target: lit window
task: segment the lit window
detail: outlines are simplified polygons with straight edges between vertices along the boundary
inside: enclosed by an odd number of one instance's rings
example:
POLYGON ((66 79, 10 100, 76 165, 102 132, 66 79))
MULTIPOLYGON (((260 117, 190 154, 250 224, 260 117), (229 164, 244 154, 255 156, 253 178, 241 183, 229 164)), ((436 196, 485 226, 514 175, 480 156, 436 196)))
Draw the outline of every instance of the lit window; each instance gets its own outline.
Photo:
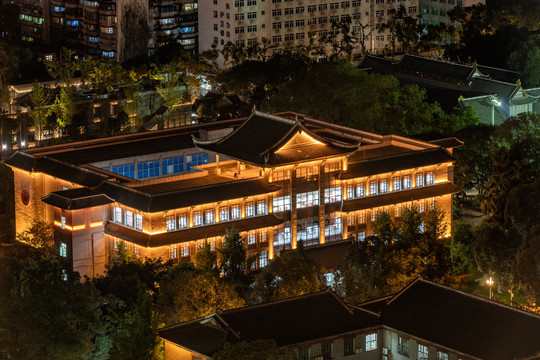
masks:
POLYGON ((425 210, 425 204, 424 200, 420 200, 418 203, 418 212, 424 212, 425 210))
POLYGON ((396 205, 395 204, 394 211, 394 217, 401 217, 402 213, 402 208, 400 204, 396 205))
POLYGON ((417 359, 420 360, 428 360, 428 347, 424 345, 418 344, 418 348, 417 359))
POLYGON ((371 210, 371 222, 376 221, 378 213, 378 210, 375 208, 371 210))
POLYGON ((399 337, 398 340, 398 349, 397 347, 398 353, 408 356, 409 354, 409 343, 408 339, 405 339, 401 337, 399 337))
POLYGON ((133 213, 132 211, 126 210, 125 213, 125 225, 131 227, 133 227, 134 224, 133 213))
POLYGON ((354 185, 352 184, 348 184, 346 187, 346 191, 347 199, 353 199, 355 198, 355 194, 354 185))
POLYGON ((176 230, 176 223, 175 216, 173 215, 171 216, 167 216, 166 221, 167 232, 168 231, 172 231, 176 230))
POLYGON ((388 191, 388 183, 387 179, 383 179, 379 181, 379 192, 382 193, 387 193, 388 191))
POLYGON ((420 233, 424 233, 425 231, 425 225, 423 221, 422 221, 419 226, 419 231, 420 233))
POLYGON ((365 210, 362 210, 358 212, 358 224, 365 224, 366 222, 366 214, 365 210))
POLYGON ((362 181, 362 183, 358 183, 356 186, 356 196, 357 198, 364 197, 365 195, 365 185, 362 181))
POLYGON ((339 185, 339 187, 335 187, 327 189, 325 189, 324 197, 324 201, 325 203, 329 203, 338 202, 342 200, 342 189, 339 185))
POLYGON ((296 177, 299 178, 307 178, 312 177, 318 175, 318 170, 317 166, 312 166, 314 167, 308 167, 298 168, 296 171, 296 177))
POLYGON ((395 177, 393 178, 392 189, 393 191, 397 191, 401 190, 401 184, 400 177, 395 177))
POLYGON ((191 254, 190 253, 189 243, 181 243, 180 246, 180 256, 183 257, 187 257, 191 254))
POLYGON ((434 198, 430 198, 429 200, 428 198, 428 209, 430 210, 434 210, 435 208, 435 200, 434 198))
POLYGON ((258 215, 262 215, 267 213, 267 211, 266 200, 259 200, 257 201, 256 214, 258 215))
POLYGON ((143 218, 141 214, 135 214, 135 226, 136 230, 142 231, 143 227, 143 218))
POLYGON ((267 234, 266 230, 263 229, 258 232, 258 238, 260 243, 267 243, 267 234))
POLYGON ((247 242, 249 246, 256 243, 256 232, 253 230, 252 230, 248 232, 247 242))
POLYGON ((410 189, 411 187, 411 177, 410 175, 406 175, 404 176, 403 177, 403 189, 410 189))
POLYGON ((133 248, 133 252, 136 257, 139 257, 140 256, 140 252, 139 247, 138 245, 134 245, 133 248))
POLYGON ((236 204, 231 206, 231 220, 241 219, 241 212, 240 205, 236 204))
POLYGON ((373 334, 368 334, 365 339, 366 341, 366 351, 374 350, 377 349, 377 333, 371 333, 373 334))
POLYGON ((313 217, 309 218, 305 218, 298 221, 297 228, 297 241, 303 241, 304 246, 309 246, 318 244, 319 234, 319 230, 318 217, 313 217))
POLYGON ((264 267, 268 265, 268 251, 266 250, 262 250, 259 257, 259 266, 260 268, 264 267))
POLYGON ((118 223, 122 223, 122 209, 120 207, 116 207, 115 205, 113 216, 114 222, 118 223))
POLYGON ((433 171, 429 171, 427 172, 426 173, 426 185, 433 185, 435 180, 435 176, 433 171))
POLYGON ((375 180, 369 182, 369 195, 376 195, 378 190, 377 181, 373 181, 375 180))
POLYGON ((67 257, 67 244, 63 242, 61 243, 60 244, 59 251, 59 255, 64 258, 67 257))
POLYGON ((437 360, 448 360, 449 358, 448 354, 444 352, 440 351, 437 351, 437 360))
POLYGON ((246 217, 251 217, 255 215, 255 210, 254 203, 252 202, 246 202, 246 207, 245 211, 246 213, 246 217))
POLYGON ((207 224, 213 224, 215 221, 215 212, 213 209, 209 209, 204 211, 204 223, 207 224))
POLYGON ((229 219, 229 213, 227 205, 219 208, 219 221, 221 222, 228 221, 229 219))
POLYGON ((61 228, 64 229, 65 229, 66 225, 66 220, 65 216, 62 215, 61 218, 61 228))
POLYGON ((359 232, 358 235, 358 241, 362 242, 365 241, 366 237, 366 232, 359 232))
POLYGON ((355 215, 354 213, 350 213, 349 215, 348 213, 347 220, 347 225, 349 226, 353 226, 355 223, 355 215))
POLYGON ((193 214, 193 226, 199 226, 203 225, 203 219, 202 212, 200 211, 194 211, 193 214))
POLYGON ((283 197, 278 197, 273 199, 273 212, 276 212, 287 211, 291 209, 291 200, 290 196, 281 196, 283 197))
POLYGON ((335 214, 329 214, 325 215, 325 237, 329 238, 333 236, 337 236, 341 234, 342 232, 342 220, 340 216, 335 216, 335 214))
POLYGON ((175 245, 171 245, 169 248, 169 258, 172 259, 176 259, 177 257, 177 247, 175 245))
POLYGON ((180 214, 178 217, 178 228, 180 229, 184 229, 189 227, 189 222, 187 214, 180 214))
POLYGON ((424 178, 423 173, 417 173, 415 177, 416 182, 415 185, 417 187, 425 186, 424 185, 424 178))
POLYGON ((319 195, 318 191, 314 191, 310 192, 302 193, 296 195, 297 204, 297 208, 302 208, 317 205, 319 205, 319 195))

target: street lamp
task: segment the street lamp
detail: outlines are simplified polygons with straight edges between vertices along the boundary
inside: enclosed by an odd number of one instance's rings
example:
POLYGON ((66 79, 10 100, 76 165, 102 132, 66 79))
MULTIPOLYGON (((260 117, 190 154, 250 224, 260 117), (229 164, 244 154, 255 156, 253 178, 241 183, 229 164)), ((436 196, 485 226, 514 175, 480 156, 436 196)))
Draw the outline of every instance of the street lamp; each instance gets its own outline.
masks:
POLYGON ((496 125, 494 123, 495 110, 494 110, 496 106, 501 106, 501 102, 496 95, 489 95, 487 99, 488 103, 492 106, 492 109, 491 124, 492 126, 496 125))
POLYGON ((492 297, 492 286, 494 283, 493 279, 491 278, 493 277, 489 277, 489 278, 487 281, 486 279, 486 283, 489 287, 489 298, 491 301, 492 297))

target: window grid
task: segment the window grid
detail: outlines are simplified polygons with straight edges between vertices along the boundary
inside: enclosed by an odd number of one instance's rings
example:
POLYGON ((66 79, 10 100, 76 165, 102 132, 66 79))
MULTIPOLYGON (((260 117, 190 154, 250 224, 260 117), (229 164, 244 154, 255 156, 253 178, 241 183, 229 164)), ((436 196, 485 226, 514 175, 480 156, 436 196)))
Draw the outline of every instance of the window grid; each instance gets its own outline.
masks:
POLYGON ((367 334, 365 339, 366 341, 366 351, 369 351, 377 349, 377 333, 370 333, 372 334, 367 334))

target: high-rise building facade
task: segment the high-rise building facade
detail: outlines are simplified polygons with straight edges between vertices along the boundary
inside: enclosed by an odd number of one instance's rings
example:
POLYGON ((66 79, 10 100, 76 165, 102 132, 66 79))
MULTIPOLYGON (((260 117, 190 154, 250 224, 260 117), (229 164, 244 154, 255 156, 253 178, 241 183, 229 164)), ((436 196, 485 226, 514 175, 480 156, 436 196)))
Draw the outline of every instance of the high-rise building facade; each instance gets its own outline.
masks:
POLYGON ((449 24, 448 11, 459 5, 467 6, 477 3, 484 3, 484 0, 470 0, 465 3, 461 0, 300 0, 210 0, 200 4, 199 13, 200 24, 199 31, 200 51, 206 50, 215 45, 220 50, 229 42, 239 46, 267 43, 275 45, 277 49, 302 45, 315 44, 331 30, 332 23, 347 19, 351 20, 351 29, 359 41, 356 52, 360 52, 361 48, 360 42, 365 44, 366 51, 375 54, 380 54, 390 47, 392 36, 389 30, 383 30, 382 26, 397 11, 400 6, 404 6, 408 15, 419 18, 420 22, 426 24, 449 24))

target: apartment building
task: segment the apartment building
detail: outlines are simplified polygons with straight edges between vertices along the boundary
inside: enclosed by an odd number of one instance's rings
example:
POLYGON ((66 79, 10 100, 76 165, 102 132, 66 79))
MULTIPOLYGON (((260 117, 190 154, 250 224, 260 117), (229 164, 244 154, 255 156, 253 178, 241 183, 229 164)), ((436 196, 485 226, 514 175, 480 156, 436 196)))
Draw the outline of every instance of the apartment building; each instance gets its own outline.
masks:
MULTIPOLYGON (((461 0, 323 0, 304 1, 282 0, 213 0, 199 4, 200 31, 199 35, 200 51, 206 50, 214 46, 221 50, 228 41, 238 46, 248 46, 265 42, 275 45, 277 49, 302 45, 307 46, 311 42, 316 43, 330 31, 332 22, 350 19, 353 33, 360 39, 362 35, 361 29, 366 26, 364 42, 369 53, 381 54, 391 46, 392 34, 387 30, 382 31, 382 25, 394 14, 400 6, 404 6, 408 15, 419 18, 420 22, 426 24, 449 24, 448 11, 458 5, 467 6, 477 3, 485 3, 485 0, 469 0, 465 2, 461 0)), ((359 44, 355 53, 361 52, 359 44)))
POLYGON ((82 55, 107 58, 122 61, 141 56, 152 55, 161 47, 175 43, 190 51, 197 51, 197 0, 159 0, 153 1, 131 0, 86 0, 82 1, 66 0, 50 0, 40 2, 17 0, 21 10, 20 18, 23 30, 23 40, 31 42, 40 42, 51 45, 68 47, 76 50, 82 55))
POLYGON ((208 360, 227 343, 234 344, 269 339, 273 340, 279 348, 294 352, 299 360, 363 360, 388 359, 403 360, 409 359, 428 360, 485 360, 538 359, 540 355, 540 316, 520 310, 468 293, 418 278, 395 295, 355 305, 345 303, 330 290, 269 303, 218 312, 202 318, 162 329, 158 332, 165 345, 165 360, 208 360))
POLYGON ((17 152, 6 163, 14 170, 16 230, 21 232, 35 217, 54 223, 58 253, 72 261, 75 270, 90 277, 102 273, 122 240, 136 256, 193 261, 193 256, 207 240, 213 248, 219 247, 226 229, 234 227, 240 231, 249 255, 259 257, 256 266, 263 267, 282 250, 295 249, 299 240, 307 247, 353 238, 360 242, 372 233, 372 224, 379 212, 386 211, 396 220, 400 219, 406 208, 415 207, 421 212, 438 208, 445 212, 445 223, 451 224, 452 194, 460 190, 453 183, 453 163, 452 148, 462 144, 454 138, 433 142, 424 142, 393 135, 383 136, 330 124, 299 114, 289 112, 273 115, 255 111, 249 117, 171 129, 34 149, 17 152))

